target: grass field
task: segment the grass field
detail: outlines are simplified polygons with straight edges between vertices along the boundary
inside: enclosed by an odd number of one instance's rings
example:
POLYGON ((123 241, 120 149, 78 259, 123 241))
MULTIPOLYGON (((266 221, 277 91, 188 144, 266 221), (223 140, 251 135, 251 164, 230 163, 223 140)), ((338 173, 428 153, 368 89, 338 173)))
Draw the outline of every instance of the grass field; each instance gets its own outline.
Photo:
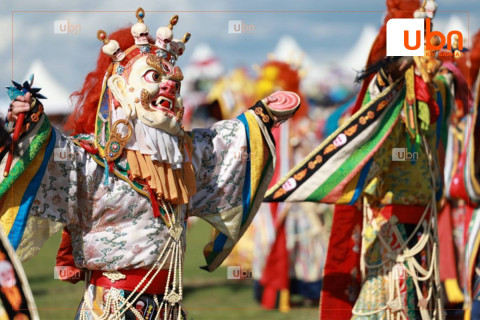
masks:
MULTIPOLYGON (((297 320, 312 319, 318 319, 318 309, 314 307, 309 309, 293 309, 287 313, 282 313, 276 310, 262 310, 254 299, 251 280, 226 280, 226 268, 220 268, 211 274, 198 268, 204 264, 202 252, 203 246, 207 243, 210 232, 210 228, 204 221, 200 221, 188 231, 187 242, 187 250, 184 273, 185 282, 185 306, 189 315, 189 319, 197 320, 238 319, 244 320, 249 319, 262 320, 269 319, 280 320, 293 319, 297 320)), ((24 267, 32 289, 41 319, 56 320, 73 319, 80 300, 83 294, 83 282, 74 285, 53 279, 53 271, 56 253, 60 240, 60 232, 46 242, 40 253, 34 258, 24 263, 24 267)))

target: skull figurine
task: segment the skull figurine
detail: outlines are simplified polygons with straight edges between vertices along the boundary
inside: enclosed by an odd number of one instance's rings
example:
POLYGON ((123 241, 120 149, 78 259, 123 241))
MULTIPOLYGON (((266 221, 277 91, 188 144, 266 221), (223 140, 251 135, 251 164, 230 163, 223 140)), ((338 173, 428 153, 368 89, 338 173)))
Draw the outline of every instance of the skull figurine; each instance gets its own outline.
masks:
POLYGON ((186 33, 183 38, 184 39, 178 40, 180 39, 173 39, 171 43, 170 44, 170 51, 172 55, 171 62, 173 64, 177 61, 179 56, 180 56, 184 53, 185 49, 185 43, 190 39, 191 35, 190 33, 186 33))
POLYGON ((125 57, 125 52, 120 48, 119 44, 116 40, 112 40, 108 39, 106 32, 100 29, 97 33, 97 38, 104 43, 103 47, 102 48, 103 53, 104 53, 109 56, 116 62, 122 61, 125 57))
POLYGON ((147 26, 142 22, 138 22, 131 27, 131 33, 135 40, 135 44, 138 45, 147 45, 148 43, 148 33, 149 31, 147 26))
POLYGON ((160 27, 157 29, 156 36, 156 41, 155 45, 160 49, 157 53, 157 57, 158 56, 165 59, 169 56, 167 47, 170 42, 171 42, 173 37, 173 33, 172 31, 174 26, 177 24, 178 20, 178 15, 174 15, 170 20, 169 26, 165 27, 160 27))
POLYGON ((165 51, 167 51, 167 47, 170 42, 171 42, 173 37, 173 33, 171 29, 167 27, 161 27, 157 29, 156 36, 156 41, 155 45, 159 48, 165 51))
POLYGON ((427 13, 425 12, 425 8, 422 7, 418 9, 414 12, 414 18, 421 19, 426 19, 427 17, 427 13))
POLYGON ((147 26, 143 23, 143 19, 145 16, 145 12, 142 8, 138 8, 136 14, 136 16, 138 20, 138 22, 131 27, 131 33, 135 40, 135 44, 138 45, 147 45, 148 43, 148 35, 149 31, 147 26))
POLYGON ((171 62, 174 63, 177 61, 178 57, 182 55, 184 51, 185 47, 185 45, 182 41, 177 39, 173 39, 170 45, 170 52, 172 53, 171 62))
POLYGON ((110 40, 109 42, 102 47, 102 51, 106 54, 112 57, 112 58, 115 62, 119 62, 125 58, 125 53, 120 47, 117 41, 113 40, 110 40))

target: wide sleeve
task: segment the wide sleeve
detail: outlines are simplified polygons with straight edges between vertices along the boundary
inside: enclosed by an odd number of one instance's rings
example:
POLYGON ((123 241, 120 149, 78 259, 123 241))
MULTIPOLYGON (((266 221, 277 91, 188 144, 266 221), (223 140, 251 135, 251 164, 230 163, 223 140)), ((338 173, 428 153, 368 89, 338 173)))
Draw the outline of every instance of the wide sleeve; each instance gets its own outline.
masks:
POLYGON ((207 264, 206 269, 212 271, 217 268, 228 255, 250 224, 262 201, 272 176, 275 163, 275 147, 269 131, 260 119, 251 111, 247 111, 236 119, 218 122, 208 129, 196 129, 191 132, 193 144, 192 162, 195 171, 197 187, 197 192, 190 203, 190 214, 204 219, 216 229, 212 241, 205 246, 204 253, 207 264))
POLYGON ((98 164, 93 160, 91 155, 83 148, 74 143, 71 138, 64 135, 56 129, 52 129, 55 134, 55 145, 52 154, 51 154, 30 211, 31 215, 36 216, 65 224, 80 223, 80 220, 88 218, 82 210, 89 203, 93 206, 93 201, 94 185, 99 183, 99 180, 104 176, 99 176, 98 164))
MULTIPOLYGON (((0 178, 0 222, 14 248, 18 249, 27 245, 31 249, 34 245, 37 251, 44 240, 67 224, 77 223, 79 219, 78 205, 79 201, 89 198, 92 192, 88 192, 87 182, 92 177, 97 166, 88 153, 59 131, 51 126, 47 117, 43 116, 31 131, 22 138, 17 146, 13 162, 8 176, 0 178)), ((3 174, 7 157, 6 155, 0 163, 0 169, 3 174)))

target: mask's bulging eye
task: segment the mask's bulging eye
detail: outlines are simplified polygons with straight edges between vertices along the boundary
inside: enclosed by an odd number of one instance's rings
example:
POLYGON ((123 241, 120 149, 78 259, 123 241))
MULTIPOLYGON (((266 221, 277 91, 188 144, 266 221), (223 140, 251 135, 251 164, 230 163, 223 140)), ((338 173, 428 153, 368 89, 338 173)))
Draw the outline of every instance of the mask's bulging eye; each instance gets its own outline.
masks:
POLYGON ((160 82, 161 78, 159 73, 157 71, 153 70, 150 70, 146 72, 143 77, 144 77, 145 81, 152 83, 156 83, 160 82))

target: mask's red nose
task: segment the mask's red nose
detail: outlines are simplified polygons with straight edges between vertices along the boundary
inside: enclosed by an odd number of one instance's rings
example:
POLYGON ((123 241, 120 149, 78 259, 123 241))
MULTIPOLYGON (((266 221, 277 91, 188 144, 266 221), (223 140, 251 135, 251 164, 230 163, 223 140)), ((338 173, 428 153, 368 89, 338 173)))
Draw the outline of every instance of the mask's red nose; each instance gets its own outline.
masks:
POLYGON ((162 95, 168 98, 174 99, 175 98, 176 88, 175 82, 171 80, 167 80, 166 82, 161 82, 160 85, 160 95, 162 95))

